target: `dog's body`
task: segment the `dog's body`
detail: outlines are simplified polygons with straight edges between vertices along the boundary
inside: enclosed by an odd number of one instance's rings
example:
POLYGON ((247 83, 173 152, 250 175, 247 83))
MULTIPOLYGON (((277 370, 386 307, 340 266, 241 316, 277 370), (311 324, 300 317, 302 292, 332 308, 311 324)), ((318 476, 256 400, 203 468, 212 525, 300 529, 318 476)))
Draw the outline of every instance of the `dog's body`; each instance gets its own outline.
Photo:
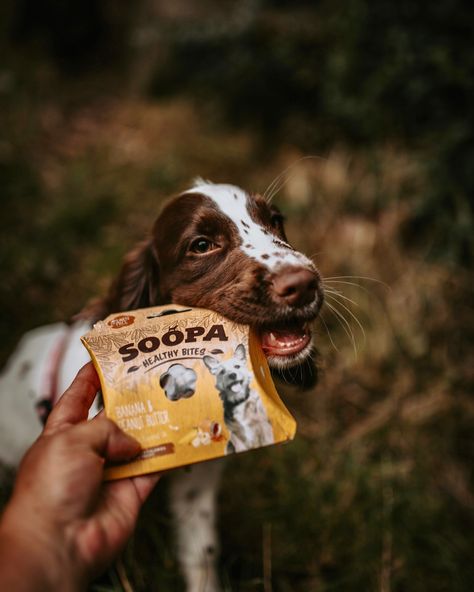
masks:
MULTIPOLYGON (((194 187, 167 202, 156 222, 151 236, 126 257, 121 271, 105 298, 95 301, 80 314, 81 319, 70 327, 60 324, 42 328, 26 335, 0 378, 0 461, 15 465, 41 431, 42 419, 58 394, 64 392, 79 368, 89 359, 78 338, 96 321, 114 312, 172 302, 214 310, 237 322, 250 325, 259 333, 262 347, 274 372, 284 374, 289 368, 288 380, 293 377, 292 368, 297 367, 302 383, 312 384, 316 378, 309 322, 316 317, 323 300, 319 274, 310 260, 290 247, 285 236, 281 213, 258 195, 250 195, 233 185, 217 185, 199 181, 194 187)), ((195 466, 190 473, 175 471, 171 487, 171 505, 176 518, 178 552, 189 592, 211 592, 219 589, 215 566, 218 545, 215 529, 215 501, 221 462, 211 462, 195 466)), ((232 446, 238 451, 249 436, 249 427, 266 444, 274 438, 265 412, 249 391, 241 392, 246 400, 238 404, 225 403, 225 397, 221 391, 228 424, 232 433, 232 446)))
POLYGON ((35 329, 24 335, 13 355, 11 356, 0 377, 0 462, 14 467, 18 465, 25 452, 40 433, 47 414, 58 398, 71 383, 79 368, 91 359, 79 339, 90 327, 90 323, 79 322, 69 326, 62 322, 35 329))

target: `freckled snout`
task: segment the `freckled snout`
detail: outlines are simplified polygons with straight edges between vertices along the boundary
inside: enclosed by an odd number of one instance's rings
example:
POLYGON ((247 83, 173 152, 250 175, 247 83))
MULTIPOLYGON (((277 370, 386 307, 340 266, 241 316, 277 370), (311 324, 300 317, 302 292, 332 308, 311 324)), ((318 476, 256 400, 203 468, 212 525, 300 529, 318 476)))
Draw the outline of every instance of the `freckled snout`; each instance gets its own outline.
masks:
POLYGON ((315 300, 318 289, 319 281, 319 277, 316 272, 304 267, 294 266, 285 266, 278 271, 273 277, 271 287, 273 299, 279 303, 294 307, 310 304, 315 300))

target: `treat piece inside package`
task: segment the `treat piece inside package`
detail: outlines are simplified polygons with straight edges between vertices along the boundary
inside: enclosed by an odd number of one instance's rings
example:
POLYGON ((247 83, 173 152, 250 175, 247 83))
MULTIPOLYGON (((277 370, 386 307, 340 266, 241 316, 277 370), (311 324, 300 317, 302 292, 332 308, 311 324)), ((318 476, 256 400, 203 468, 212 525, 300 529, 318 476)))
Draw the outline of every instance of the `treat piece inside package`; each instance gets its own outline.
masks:
POLYGON ((107 467, 106 478, 113 479, 169 469, 290 440, 295 436, 296 423, 283 404, 274 386, 266 360, 258 340, 248 327, 234 323, 212 311, 175 305, 168 305, 114 314, 99 322, 81 339, 91 356, 100 378, 106 415, 142 444, 142 453, 130 463, 107 467))

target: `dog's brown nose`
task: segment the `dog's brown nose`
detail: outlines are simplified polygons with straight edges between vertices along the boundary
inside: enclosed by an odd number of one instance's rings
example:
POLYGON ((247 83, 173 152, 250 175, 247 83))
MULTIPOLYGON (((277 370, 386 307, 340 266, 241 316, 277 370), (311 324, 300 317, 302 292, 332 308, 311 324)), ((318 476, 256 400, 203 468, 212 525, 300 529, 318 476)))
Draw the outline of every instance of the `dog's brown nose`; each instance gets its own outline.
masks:
POLYGON ((273 277, 272 284, 273 296, 275 300, 279 301, 291 306, 302 306, 311 303, 315 298, 318 285, 318 275, 313 271, 303 267, 288 266, 283 268, 273 277))

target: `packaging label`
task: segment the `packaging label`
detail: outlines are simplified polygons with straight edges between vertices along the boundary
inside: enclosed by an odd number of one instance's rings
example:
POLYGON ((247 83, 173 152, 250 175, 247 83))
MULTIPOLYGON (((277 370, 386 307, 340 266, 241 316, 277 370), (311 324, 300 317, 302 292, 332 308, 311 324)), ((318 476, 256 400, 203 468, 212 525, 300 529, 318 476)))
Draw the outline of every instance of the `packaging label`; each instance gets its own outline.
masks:
POLYGON ((164 470, 293 439, 297 424, 282 403, 275 389, 265 357, 255 336, 248 327, 234 323, 212 311, 173 305, 168 305, 114 314, 99 322, 81 339, 91 356, 100 377, 106 414, 125 431, 141 442, 144 451, 130 463, 107 467, 106 478, 113 479, 164 470))

